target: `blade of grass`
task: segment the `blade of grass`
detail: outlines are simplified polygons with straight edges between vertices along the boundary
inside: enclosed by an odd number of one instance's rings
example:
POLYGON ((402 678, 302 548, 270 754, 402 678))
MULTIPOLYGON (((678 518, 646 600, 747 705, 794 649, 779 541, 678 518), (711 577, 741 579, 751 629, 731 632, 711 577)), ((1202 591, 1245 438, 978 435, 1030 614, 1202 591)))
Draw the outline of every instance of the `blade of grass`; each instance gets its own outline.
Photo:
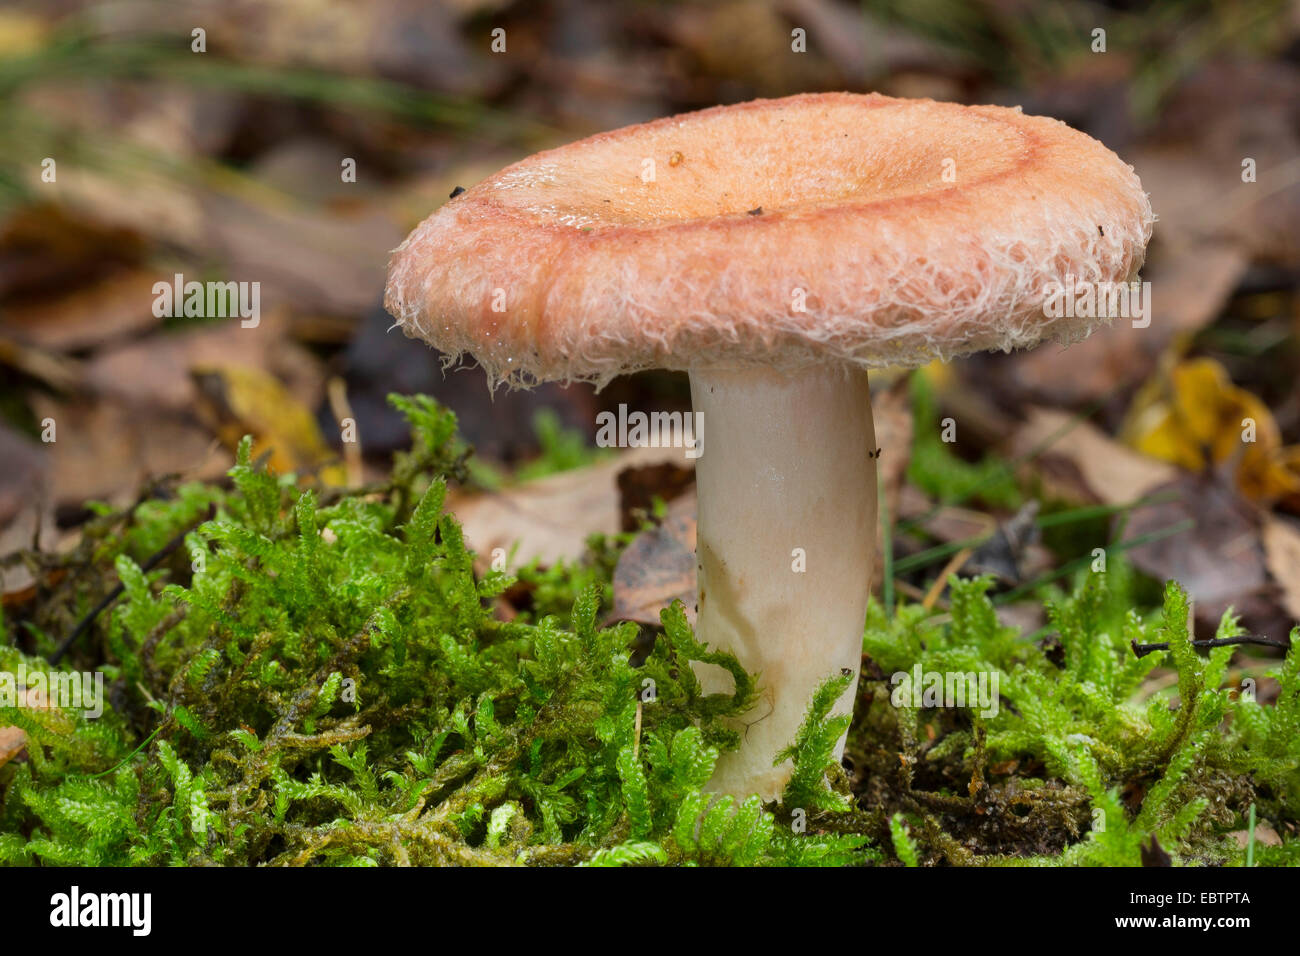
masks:
POLYGON ((894 529, 892 523, 883 483, 878 483, 878 507, 883 537, 883 564, 882 603, 887 616, 892 617, 894 605, 894 566, 892 542, 894 529))
MULTIPOLYGON (((1045 528, 1124 513, 1146 506, 1167 503, 1177 499, 1173 492, 1168 492, 1118 505, 1106 505, 1086 506, 1039 517, 1036 522, 1039 528, 1045 528)), ((997 531, 994 529, 988 532, 935 546, 900 559, 895 563, 895 573, 902 574, 933 564, 965 548, 980 546, 997 531)))

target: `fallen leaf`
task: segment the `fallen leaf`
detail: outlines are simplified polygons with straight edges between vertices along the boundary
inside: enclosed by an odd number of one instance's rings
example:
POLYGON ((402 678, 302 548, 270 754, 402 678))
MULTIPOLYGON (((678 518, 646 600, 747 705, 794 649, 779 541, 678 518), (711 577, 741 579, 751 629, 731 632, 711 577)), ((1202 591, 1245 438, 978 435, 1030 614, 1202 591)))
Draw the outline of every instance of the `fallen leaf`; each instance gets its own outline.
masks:
POLYGON ((0 767, 4 766, 7 762, 21 754, 25 747, 26 739, 25 732, 19 728, 10 726, 0 726, 0 767))
POLYGON ((1269 584, 1256 511, 1221 473, 1212 472, 1199 475, 1182 475, 1173 482, 1151 490, 1153 498, 1162 499, 1129 513, 1125 525, 1125 541, 1151 534, 1161 534, 1190 521, 1191 527, 1128 550, 1127 557, 1138 569, 1158 580, 1178 580, 1195 603, 1198 622, 1212 627, 1230 605, 1243 616, 1269 616, 1274 608, 1268 597, 1269 584))
MULTIPOLYGON (((872 414, 876 445, 881 451, 875 462, 883 508, 895 523, 902 517, 905 477, 909 465, 912 442, 913 422, 907 376, 903 374, 872 396, 872 414)), ((876 557, 872 569, 872 590, 878 593, 884 579, 882 555, 886 530, 885 522, 878 520, 876 532, 876 557)))
POLYGON ((902 377, 872 396, 872 413, 876 444, 881 452, 876 460, 877 478, 890 514, 898 514, 904 479, 910 462, 913 428, 913 422, 907 377, 902 377))
POLYGON ((581 558, 586 551, 586 540, 591 533, 617 534, 621 526, 617 477, 621 469, 669 461, 686 462, 682 448, 645 448, 627 449, 615 459, 584 468, 563 472, 495 493, 453 498, 448 505, 462 523, 467 541, 484 565, 497 547, 507 554, 517 545, 512 562, 518 566, 536 559, 545 564, 581 558))
POLYGON ((146 167, 134 166, 125 175, 119 168, 106 173, 96 169, 60 164, 57 183, 48 185, 33 184, 33 190, 51 189, 69 216, 88 218, 100 226, 127 230, 154 240, 192 249, 202 248, 209 230, 215 223, 205 216, 202 201, 192 188, 146 167))
MULTIPOLYGON (((1036 600, 1024 600, 997 605, 995 609, 999 624, 1005 627, 1010 627, 1022 634, 1032 634, 1044 627, 1047 622, 1047 614, 1042 604, 1036 600)), ((1051 648, 1044 647, 1044 653, 1051 659, 1051 648)))
MULTIPOLYGON (((47 493, 49 464, 46 448, 0 422, 0 460, 5 464, 0 470, 0 557, 32 546, 39 528, 40 547, 52 547, 58 535, 52 504, 47 493)), ((0 569, 0 589, 7 598, 30 587, 35 579, 23 563, 0 569)))
POLYGON ((1300 530, 1294 522, 1272 515, 1265 515, 1263 524, 1262 537, 1267 568, 1280 591, 1280 602, 1285 611, 1296 621, 1300 623, 1300 530))
POLYGON ((154 327, 159 323, 151 308, 153 284, 160 278, 155 270, 135 270, 108 278, 86 288, 52 299, 6 306, 3 315, 3 327, 11 334, 28 344, 49 350, 64 351, 83 349, 154 327))
POLYGON ((278 473, 299 472, 316 472, 325 484, 345 486, 347 476, 335 453, 326 443, 312 412, 296 400, 278 379, 261 369, 229 365, 196 365, 191 373, 198 389, 200 414, 229 449, 235 449, 244 435, 250 434, 254 437, 253 458, 269 451, 269 466, 278 473))
MULTIPOLYGON (((1279 846, 1283 843, 1280 836, 1271 826, 1263 822, 1257 822, 1255 828, 1255 841, 1257 845, 1266 846, 1279 846)), ((1243 850, 1250 842, 1250 830, 1242 829, 1229 833, 1243 850)))
POLYGON ((628 620, 651 625, 660 625, 660 611, 678 599, 682 601, 688 621, 693 625, 696 618, 696 499, 693 491, 684 494, 669 505, 663 520, 659 525, 638 535, 621 555, 613 577, 614 608, 611 617, 615 620, 628 620))
POLYGON ((402 241, 402 232, 384 209, 366 207, 334 214, 288 206, 262 207, 228 196, 213 194, 204 197, 203 214, 206 225, 204 248, 225 265, 222 280, 260 281, 262 311, 273 305, 290 305, 296 310, 343 314, 364 314, 382 296, 388 252, 402 241))
MULTIPOLYGON (((909 527, 920 531, 937 542, 950 543, 987 536, 996 529, 996 520, 989 514, 952 505, 938 505, 918 489, 909 484, 903 484, 899 498, 899 513, 894 521, 895 524, 906 522, 909 527)), ((910 537, 895 539, 895 560, 908 553, 899 546, 910 542, 917 551, 922 547, 910 537)))
POLYGON ((1054 495, 1071 501, 1120 505, 1143 499, 1153 488, 1176 479, 1179 471, 1171 465, 1143 455, 1112 439, 1096 426, 1060 410, 1032 406, 1027 409, 1026 421, 1015 432, 1007 446, 1010 457, 1018 459, 1033 457, 1026 466, 1039 474, 1054 495))
POLYGON ((1158 234, 1177 239, 1208 235, 1232 235, 1256 258, 1293 267, 1300 261, 1300 247, 1295 226, 1300 215, 1300 138, 1297 134, 1300 70, 1285 58, 1210 57, 1173 88, 1159 111, 1158 124, 1149 140, 1157 145, 1133 152, 1130 157, 1160 216, 1158 234), (1242 161, 1248 157, 1256 162, 1256 182, 1242 182, 1242 161), (1205 122, 1206 116, 1219 117, 1214 123, 1205 122))
POLYGON ((790 27, 771 4, 748 0, 726 0, 721 3, 709 5, 684 5, 662 24, 671 32, 673 41, 700 63, 704 75, 745 84, 761 95, 782 95, 792 89, 825 88, 835 82, 838 72, 830 61, 820 57, 790 55, 790 27))
POLYGON ((997 530, 973 552, 960 570, 966 577, 990 574, 1007 586, 1015 586, 1050 567, 1050 558, 1038 544, 1041 535, 1037 523, 1037 517, 1040 506, 1038 500, 1030 500, 1009 519, 999 524, 997 530))
POLYGON ((1147 384, 1136 396, 1121 434, 1128 443, 1145 454, 1197 472, 1209 465, 1235 461, 1236 482, 1247 497, 1266 504, 1300 493, 1300 473, 1289 466, 1296 457, 1296 449, 1282 447, 1280 431, 1270 410, 1258 397, 1232 383, 1224 367, 1210 358, 1197 358, 1179 363, 1147 384))
POLYGON ((193 480, 218 480, 233 461, 187 411, 183 416, 154 408, 125 406, 114 401, 94 400, 59 401, 47 395, 34 393, 30 400, 37 419, 54 418, 58 439, 47 446, 50 462, 49 495, 55 507, 81 508, 87 500, 100 500, 121 505, 130 500, 145 479, 178 472, 193 480))
MULTIPOLYGON (((843 84, 872 88, 872 82, 880 77, 895 84, 900 76, 923 76, 943 80, 959 71, 971 69, 971 62, 962 50, 937 44, 915 32, 894 26, 859 5, 849 5, 828 0, 779 0, 777 8, 791 24, 806 28, 810 45, 837 67, 843 84)), ((892 95, 902 95, 896 89, 892 95)))
MULTIPOLYGON (((42 722, 60 733, 70 733, 75 725, 63 712, 49 709, 45 693, 33 688, 20 687, 18 706, 34 710, 50 711, 42 722)), ((0 767, 23 753, 26 743, 26 734, 21 728, 10 726, 0 726, 0 767)))
POLYGON ((76 284, 85 284, 134 266, 145 256, 145 242, 141 235, 126 229, 110 228, 51 202, 24 204, 7 215, 0 226, 0 293, 7 307, 22 299, 54 295, 76 284))
POLYGON ((75 360, 9 339, 0 338, 0 366, 8 366, 16 369, 57 391, 68 393, 75 390, 83 376, 81 364, 75 360))
POLYGON ((103 348, 86 364, 83 384, 98 397, 143 410, 163 410, 179 415, 191 415, 199 398, 190 371, 198 365, 236 365, 264 369, 282 381, 299 403, 315 409, 324 397, 325 373, 319 359, 287 338, 289 321, 282 309, 264 314, 257 329, 244 329, 237 320, 219 320, 196 327, 156 333, 126 344, 103 348))
POLYGON ((0 421, 0 461, 4 461, 4 468, 0 470, 0 529, 4 528, 39 496, 46 479, 47 465, 44 446, 16 432, 0 421))

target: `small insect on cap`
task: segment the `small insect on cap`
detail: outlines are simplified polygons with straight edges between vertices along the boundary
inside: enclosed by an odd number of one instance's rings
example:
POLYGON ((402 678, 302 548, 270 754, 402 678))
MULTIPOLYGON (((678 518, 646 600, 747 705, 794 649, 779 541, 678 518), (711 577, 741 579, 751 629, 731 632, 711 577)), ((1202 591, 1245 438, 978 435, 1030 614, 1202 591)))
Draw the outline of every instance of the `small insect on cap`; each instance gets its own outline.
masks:
POLYGON ((604 382, 621 373, 648 368, 692 369, 772 366, 789 371, 820 363, 915 365, 972 351, 1031 346, 1047 336, 1066 342, 1085 337, 1100 320, 1045 313, 1045 301, 1065 282, 1125 282, 1137 276, 1152 229, 1151 207, 1132 169, 1098 142, 1054 119, 1026 116, 1016 109, 846 94, 814 94, 709 109, 605 133, 529 157, 456 196, 416 228, 391 258, 385 304, 404 330, 456 358, 468 352, 497 380, 520 384, 554 379, 604 382))

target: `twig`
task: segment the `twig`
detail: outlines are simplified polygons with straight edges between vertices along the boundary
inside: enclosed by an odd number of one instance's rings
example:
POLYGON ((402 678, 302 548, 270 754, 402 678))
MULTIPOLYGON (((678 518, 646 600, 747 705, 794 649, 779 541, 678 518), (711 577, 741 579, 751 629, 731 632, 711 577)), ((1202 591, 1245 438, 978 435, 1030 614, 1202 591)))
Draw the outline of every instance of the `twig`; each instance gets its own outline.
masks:
POLYGON ((947 585, 949 576, 956 573, 974 553, 972 549, 968 547, 957 552, 938 575, 921 603, 926 610, 931 610, 947 585))
MULTIPOLYGON (((341 423, 346 420, 352 420, 354 432, 359 428, 347 397, 347 385, 342 377, 334 376, 327 382, 327 393, 329 404, 337 422, 341 423)), ((362 451, 359 437, 355 437, 352 441, 343 441, 343 453, 347 476, 347 488, 352 489, 360 488, 364 480, 362 451)))
MULTIPOLYGON (((1291 647, 1290 641, 1270 638, 1259 635, 1243 635, 1238 637, 1206 639, 1195 639, 1190 642, 1192 646, 1210 648, 1215 647, 1247 644, 1269 646, 1287 649, 1291 647)), ((1138 658, 1143 657, 1152 652, 1162 650, 1168 650, 1170 646, 1169 642, 1160 642, 1140 644, 1135 641, 1130 641, 1132 649, 1138 658)))

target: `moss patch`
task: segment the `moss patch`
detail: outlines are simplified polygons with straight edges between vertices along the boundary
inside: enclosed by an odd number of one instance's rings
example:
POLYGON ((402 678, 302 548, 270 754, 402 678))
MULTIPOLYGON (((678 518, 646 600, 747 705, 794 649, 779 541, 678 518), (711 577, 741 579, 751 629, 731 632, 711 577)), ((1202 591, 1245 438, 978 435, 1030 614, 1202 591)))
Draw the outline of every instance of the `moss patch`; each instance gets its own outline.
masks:
POLYGON ((479 575, 444 500, 446 484, 467 474, 452 415, 425 398, 394 399, 413 426, 413 449, 397 456, 390 481, 352 493, 304 490, 294 478, 269 475, 244 445, 228 486, 167 486, 121 514, 102 508, 72 554, 27 556, 48 584, 3 624, 0 670, 58 671, 43 661, 118 581, 124 593, 93 620, 61 667, 105 674, 109 707, 96 721, 71 710, 0 706, 0 723, 25 730, 28 757, 0 766, 0 860, 14 864, 726 864, 1134 864, 1160 849, 1178 863, 1242 863, 1246 853, 1234 836, 1252 808, 1284 838, 1281 846, 1253 848, 1257 863, 1300 863, 1300 657, 1294 649, 1272 674, 1281 684, 1275 702, 1259 703, 1228 679, 1229 647, 1202 656, 1188 641, 1186 596, 1171 583, 1160 609, 1144 616, 1132 608, 1130 572, 1116 562, 1052 603, 1053 640, 1034 643, 998 623, 983 580, 954 580, 947 616, 905 605, 891 618, 873 604, 865 633, 866 664, 844 768, 827 762, 844 721, 828 715, 844 680, 829 674, 789 752, 797 771, 780 803, 711 801, 703 791, 719 752, 737 744, 724 724, 752 703, 754 684, 735 659, 698 643, 678 606, 664 611, 662 628, 649 636, 628 622, 602 628, 619 541, 597 540, 583 563, 479 575), (895 706, 895 673, 996 673, 998 712, 981 716, 980 706, 895 706), (690 662, 720 663, 736 677, 733 695, 702 694, 690 662), (1178 685, 1158 691, 1148 679, 1156 667, 1176 669, 1178 685), (527 595, 510 621, 496 611, 505 592, 527 595), (1135 657, 1130 642, 1168 641, 1169 650, 1135 657))

